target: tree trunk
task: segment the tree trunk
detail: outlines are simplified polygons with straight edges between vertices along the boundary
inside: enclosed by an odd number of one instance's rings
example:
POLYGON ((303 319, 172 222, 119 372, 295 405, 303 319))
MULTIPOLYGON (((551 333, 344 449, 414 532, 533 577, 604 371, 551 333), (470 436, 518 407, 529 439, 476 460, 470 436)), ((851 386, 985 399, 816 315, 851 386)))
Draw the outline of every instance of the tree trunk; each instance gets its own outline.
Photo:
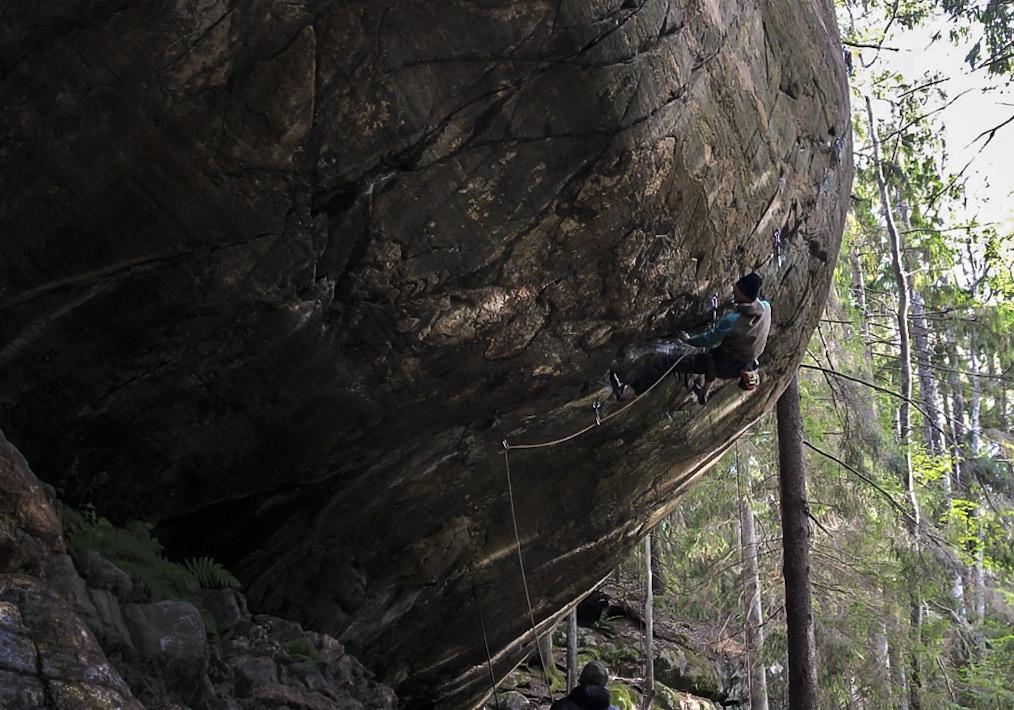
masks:
POLYGON ((874 158, 875 175, 878 187, 883 215, 890 240, 893 267, 898 295, 897 324, 900 342, 901 394, 903 398, 899 405, 899 440, 905 460, 905 483, 909 498, 914 520, 912 531, 916 535, 920 520, 920 511, 915 492, 910 443, 911 418, 909 402, 912 396, 911 347, 908 324, 909 306, 909 285, 902 261, 902 249, 901 238, 894 221, 888 192, 882 170, 879 139, 871 102, 867 96, 866 104, 874 158))
POLYGON ((537 639, 539 661, 543 664, 544 669, 549 677, 552 678, 554 674, 553 641, 553 629, 551 629, 542 636, 537 639))
POLYGON ((761 598, 761 590, 758 561, 758 551, 752 507, 751 485, 749 471, 749 457, 741 461, 737 448, 737 473, 739 485, 739 506, 741 530, 741 552, 743 563, 742 575, 745 606, 745 621, 747 658, 749 665, 748 673, 751 710, 768 710, 768 700, 765 668, 762 658, 764 639, 761 598))
POLYGON ((921 710, 921 675, 919 657, 919 650, 921 646, 921 637, 923 611, 919 593, 917 589, 913 588, 910 593, 910 609, 911 615, 910 619, 911 645, 909 649, 908 678, 909 704, 910 710, 921 710))
MULTIPOLYGON (((951 438, 952 465, 951 471, 944 476, 943 482, 945 497, 945 504, 948 510, 952 508, 953 493, 960 488, 964 454, 963 436, 964 428, 962 424, 963 410, 963 398, 960 377, 956 371, 959 365, 956 354, 953 332, 947 331, 946 337, 948 366, 951 370, 947 379, 950 390, 950 397, 943 396, 945 410, 951 438)), ((959 567, 954 572, 951 588, 951 595, 954 600, 956 613, 962 621, 967 620, 967 606, 965 600, 964 564, 959 562, 959 567)))
MULTIPOLYGON (((955 416, 953 411, 952 398, 943 392, 941 398, 943 415, 945 422, 945 431, 949 432, 949 437, 952 442, 954 441, 954 420, 955 416)), ((946 501, 948 508, 953 495, 954 483, 957 477, 956 455, 952 453, 952 464, 951 469, 942 476, 942 484, 946 501)), ((949 445, 944 451, 954 451, 949 445)))
POLYGON ((890 610, 887 615, 890 626, 890 635, 896 642, 889 645, 889 652, 891 660, 891 669, 892 675, 895 680, 895 696, 897 700, 897 709, 902 710, 910 710, 909 703, 909 692, 908 679, 902 650, 903 644, 896 641, 902 636, 900 629, 900 620, 894 611, 890 610))
POLYGON ((984 528, 981 517, 981 510, 977 526, 978 544, 976 550, 976 563, 974 576, 975 584, 974 605, 975 603, 975 620, 978 625, 983 625, 985 621, 985 581, 984 558, 984 548, 985 544, 984 535, 984 528))
POLYGON ((785 598, 789 676, 789 710, 817 710, 814 625, 810 584, 810 537, 802 447, 802 422, 800 410, 798 378, 796 373, 779 399, 777 405, 777 419, 781 513, 783 540, 783 574, 785 582, 785 598))
POLYGON ((916 359, 920 384, 920 400, 925 413, 923 425, 925 441, 928 453, 938 456, 944 452, 946 444, 941 433, 940 396, 935 375, 932 370, 931 357, 929 322, 925 316, 925 309, 921 296, 914 291, 912 297, 914 324, 914 335, 916 359))
POLYGON ((577 629, 577 609, 576 604, 568 616, 567 631, 567 687, 568 691, 576 686, 578 677, 577 664, 577 650, 578 646, 577 629))
MULTIPOLYGON (((910 292, 906 273, 903 267, 901 238, 894 221, 889 194, 883 174, 879 139, 871 101, 867 96, 866 105, 874 159, 874 172, 878 187, 882 210, 890 242, 893 268, 898 296, 897 323, 900 344, 901 390, 902 399, 898 411, 898 433, 904 459, 905 473, 905 484, 912 512, 912 521, 909 526, 913 544, 917 549, 921 514, 915 490, 910 437, 911 426, 910 405, 912 394, 911 347, 908 324, 910 292)), ((910 707, 914 710, 920 710, 920 677, 917 651, 919 643, 915 642, 911 651, 909 673, 910 707)), ((921 638, 922 609, 918 591, 913 588, 911 614, 913 639, 921 638)))
POLYGON ((653 609, 652 576, 652 553, 651 534, 644 537, 645 568, 646 574, 644 618, 645 622, 645 686, 642 698, 642 709, 647 710, 651 707, 654 690, 653 609))
POLYGON ((650 532, 651 542, 651 553, 652 592, 656 596, 661 596, 665 594, 665 581, 662 574, 661 563, 662 550, 661 541, 661 532, 657 526, 650 532))
POLYGON ((878 687, 882 696, 881 699, 886 707, 894 706, 891 701, 892 695, 891 681, 892 667, 889 638, 886 619, 881 618, 874 639, 878 687))
MULTIPOLYGON (((872 376, 873 368, 873 355, 869 313, 866 296, 865 279, 861 261, 854 245, 850 252, 850 263, 852 268, 853 288, 857 306, 861 315, 861 324, 864 346, 864 354, 867 374, 872 376)), ((875 398, 871 394, 870 401, 875 403, 875 398)))
MULTIPOLYGON (((981 449, 981 378, 975 375, 970 375, 971 387, 971 397, 969 431, 969 443, 972 457, 977 457, 981 449)), ((977 350, 974 334, 969 336, 970 365, 971 372, 975 373, 979 372, 981 365, 981 359, 977 350)))
POLYGON ((958 356, 957 346, 953 330, 948 330, 946 339, 948 352, 949 380, 951 392, 951 403, 952 415, 951 424, 953 455, 954 487, 955 492, 961 490, 964 484, 962 472, 965 458, 965 441, 966 433, 964 423, 965 401, 960 375, 957 371, 961 366, 958 356))
MULTIPOLYGON (((932 368, 930 346, 930 329, 922 297, 915 285, 909 282, 912 314, 912 334, 915 345, 915 356, 920 386, 919 400, 923 410, 923 426, 924 442, 927 452, 933 455, 942 455, 946 443, 941 434, 941 422, 939 404, 939 391, 932 368)), ((909 206, 899 190, 898 199, 899 213, 906 231, 912 229, 909 206)), ((902 262, 906 271, 910 272, 914 267, 915 255, 911 251, 902 253, 902 262)))

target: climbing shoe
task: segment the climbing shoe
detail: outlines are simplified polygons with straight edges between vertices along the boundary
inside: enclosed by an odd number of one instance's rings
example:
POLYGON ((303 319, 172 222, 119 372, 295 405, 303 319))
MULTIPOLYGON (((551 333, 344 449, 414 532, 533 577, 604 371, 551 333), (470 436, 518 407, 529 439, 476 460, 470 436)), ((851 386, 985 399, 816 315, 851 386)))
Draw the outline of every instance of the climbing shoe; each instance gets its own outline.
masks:
POLYGON ((609 372, 609 381, 614 397, 617 401, 623 401, 623 395, 624 385, 615 371, 611 370, 609 372))
POLYGON ((708 399, 708 393, 703 386, 698 383, 693 383, 692 390, 696 396, 699 404, 703 406, 705 405, 708 399))
POLYGON ((614 397, 618 401, 623 401, 635 398, 637 394, 636 390, 631 385, 623 383, 615 371, 609 370, 609 380, 614 397))

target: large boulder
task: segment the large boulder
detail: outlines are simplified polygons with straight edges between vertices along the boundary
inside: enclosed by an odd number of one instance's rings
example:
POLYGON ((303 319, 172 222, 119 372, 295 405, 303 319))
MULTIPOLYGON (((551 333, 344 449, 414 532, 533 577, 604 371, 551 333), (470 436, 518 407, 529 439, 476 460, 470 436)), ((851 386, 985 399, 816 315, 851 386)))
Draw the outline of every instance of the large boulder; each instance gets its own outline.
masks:
POLYGON ((199 690, 208 662, 205 627, 199 612, 193 605, 186 601, 170 600, 145 604, 126 604, 123 609, 123 617, 139 659, 131 666, 130 681, 145 688, 145 693, 151 697, 166 697, 180 703, 189 704, 199 690))
POLYGON ((531 615, 542 632, 664 514, 733 437, 769 409, 795 368, 825 302, 852 180, 848 95, 830 0, 639 0, 404 3, 189 0, 173 3, 71 0, 0 11, 0 167, 5 179, 0 229, 0 420, 42 473, 73 501, 93 501, 114 518, 141 517, 161 522, 160 534, 178 552, 213 556, 231 565, 249 585, 253 604, 338 635, 407 698, 461 707, 486 691, 484 626, 497 676, 512 668, 532 639, 531 615), (593 394, 578 400, 580 385, 602 373, 620 345, 706 319, 709 299, 750 268, 762 272, 776 316, 760 389, 750 394, 724 386, 703 411, 672 380, 602 427, 553 448, 502 452, 502 447, 560 438, 594 422, 593 394), (511 510, 516 511, 528 587, 522 586, 511 510), (514 496, 509 502, 505 463, 510 463, 514 496))
POLYGON ((17 450, 0 431, 0 707, 10 710, 34 710, 39 707, 54 710, 140 710, 140 706, 116 669, 111 666, 95 637, 76 612, 78 594, 83 604, 89 601, 64 552, 59 518, 40 483, 17 450), (68 580, 73 575, 77 585, 68 580))

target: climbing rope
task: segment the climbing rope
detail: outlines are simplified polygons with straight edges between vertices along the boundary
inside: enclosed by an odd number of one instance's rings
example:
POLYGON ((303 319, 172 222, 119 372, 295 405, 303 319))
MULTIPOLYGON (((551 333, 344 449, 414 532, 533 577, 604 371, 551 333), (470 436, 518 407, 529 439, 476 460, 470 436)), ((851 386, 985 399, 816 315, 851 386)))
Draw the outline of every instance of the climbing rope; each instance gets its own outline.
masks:
POLYGON ((551 681, 536 629, 536 625, 529 588, 527 581, 517 521, 509 462, 507 455, 506 440, 504 440, 505 449, 504 449, 510 509, 513 525, 519 562, 519 566, 530 620, 533 637, 549 692, 552 694, 551 681))
MULTIPOLYGON (((555 440, 532 444, 511 445, 505 437, 502 442, 507 481, 509 504, 519 563, 519 567, 533 636, 547 686, 548 692, 552 696, 552 685, 546 660, 543 655, 539 641, 531 598, 524 562, 516 512, 509 458, 509 450, 514 449, 535 449, 552 447, 569 441, 603 424, 626 411, 634 404, 647 396, 689 355, 701 349, 692 348, 683 354, 641 395, 632 400, 616 411, 604 417, 600 415, 601 403, 596 400, 595 407, 596 422, 569 435, 555 440)), ((493 673, 490 663, 491 678, 493 673)), ((486 635, 483 629, 484 641, 486 635)), ((487 645, 487 658, 489 654, 487 645)))
POLYGON ((552 447, 574 439, 604 424, 613 418, 620 415, 636 403, 644 398, 669 375, 673 372, 680 362, 693 353, 703 351, 699 348, 690 348, 674 362, 672 366, 642 394, 629 402, 619 409, 605 416, 601 416, 597 410, 596 415, 596 422, 566 436, 549 441, 530 444, 509 444, 506 439, 502 439, 503 451, 505 457, 509 449, 535 449, 552 447))
POLYGON ((491 688, 496 710, 500 710, 499 699, 497 693, 495 675, 493 667, 489 645, 481 607, 479 603, 477 595, 473 586, 472 592, 473 594, 473 599, 478 613, 485 651, 488 671, 490 676, 491 688))

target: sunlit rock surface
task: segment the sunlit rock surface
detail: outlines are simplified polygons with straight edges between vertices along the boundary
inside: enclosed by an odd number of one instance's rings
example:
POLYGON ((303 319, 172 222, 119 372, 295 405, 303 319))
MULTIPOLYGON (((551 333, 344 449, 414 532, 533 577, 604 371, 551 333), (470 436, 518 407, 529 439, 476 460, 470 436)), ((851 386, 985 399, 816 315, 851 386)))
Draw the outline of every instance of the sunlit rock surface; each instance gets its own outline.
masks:
POLYGON ((701 322, 710 297, 746 269, 759 269, 776 316, 760 389, 749 395, 727 384, 700 410, 674 379, 602 427, 552 449, 511 451, 514 496, 534 617, 541 626, 602 576, 732 437, 770 407, 797 361, 825 302, 852 177, 847 85, 830 1, 390 2, 77 1, 0 10, 0 171, 0 422, 46 481, 114 516, 156 519, 175 550, 217 556, 248 582, 252 605, 338 635, 407 700, 465 706, 487 689, 480 613, 499 675, 520 659, 530 623, 515 550, 502 445, 555 439, 594 422, 593 393, 579 400, 582 383, 601 374, 621 344, 701 322), (781 260, 772 252, 775 229, 781 230, 781 260))

